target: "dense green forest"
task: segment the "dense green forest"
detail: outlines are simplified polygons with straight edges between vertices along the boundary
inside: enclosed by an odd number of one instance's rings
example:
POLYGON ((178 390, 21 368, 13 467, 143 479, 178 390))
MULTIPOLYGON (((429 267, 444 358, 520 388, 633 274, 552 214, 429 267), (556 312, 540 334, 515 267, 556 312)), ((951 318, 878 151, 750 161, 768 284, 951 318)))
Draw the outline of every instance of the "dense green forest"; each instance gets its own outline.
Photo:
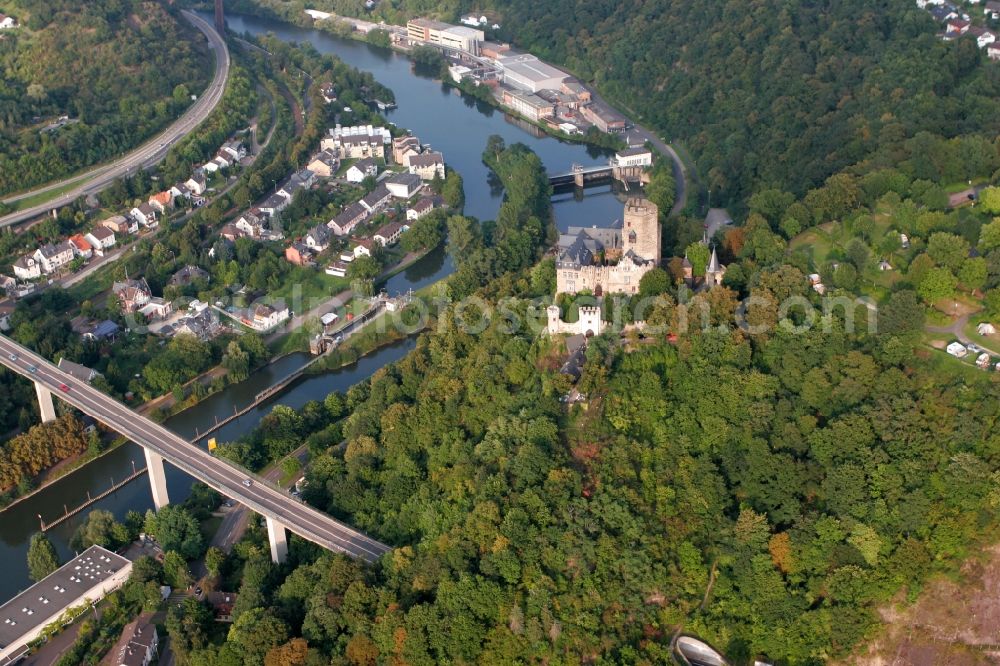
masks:
MULTIPOLYGON (((910 0, 818 2, 766 0, 698 3, 681 0, 632 0, 625 2, 498 0, 382 0, 370 14, 397 24, 420 14, 455 22, 463 12, 492 10, 502 26, 495 36, 566 68, 591 83, 630 115, 691 149, 704 186, 712 188, 714 202, 741 202, 760 187, 777 186, 801 194, 847 166, 866 172, 872 165, 913 164, 914 171, 925 168, 926 148, 938 139, 978 134, 992 138, 1000 128, 1000 121, 993 111, 1000 93, 1000 72, 970 38, 945 44, 934 34, 942 28, 910 0)), ((270 0, 241 0, 269 12, 301 22, 304 3, 270 0)), ((352 15, 366 14, 361 4, 350 0, 316 0, 307 6, 352 15)), ((946 177, 950 181, 965 179, 964 155, 946 177)), ((933 155, 931 164, 951 158, 933 155)))
POLYGON ((17 191, 46 182, 127 151, 169 123, 191 104, 191 94, 200 94, 209 79, 213 62, 202 35, 175 11, 151 0, 94 0, 83 3, 67 0, 47 1, 4 6, 24 24, 20 29, 6 31, 0 48, 0 193, 17 191), (63 115, 75 121, 47 132, 42 129, 63 115))

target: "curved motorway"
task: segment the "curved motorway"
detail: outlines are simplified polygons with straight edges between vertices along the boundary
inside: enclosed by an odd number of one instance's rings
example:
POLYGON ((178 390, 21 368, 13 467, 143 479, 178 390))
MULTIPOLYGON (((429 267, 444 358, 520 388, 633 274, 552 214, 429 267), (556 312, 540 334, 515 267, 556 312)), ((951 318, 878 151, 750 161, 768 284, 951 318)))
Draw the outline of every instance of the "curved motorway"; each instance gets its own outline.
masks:
POLYGON ((192 12, 182 10, 184 17, 203 33, 217 56, 214 76, 210 85, 200 97, 182 116, 163 132, 134 151, 110 164, 101 165, 84 174, 76 176, 3 200, 9 204, 61 188, 66 184, 79 181, 79 185, 67 192, 41 204, 0 217, 0 227, 18 224, 44 214, 54 208, 68 204, 77 198, 98 192, 128 173, 151 166, 162 160, 173 146, 198 126, 216 107, 222 98, 230 71, 231 61, 227 45, 211 24, 192 12))

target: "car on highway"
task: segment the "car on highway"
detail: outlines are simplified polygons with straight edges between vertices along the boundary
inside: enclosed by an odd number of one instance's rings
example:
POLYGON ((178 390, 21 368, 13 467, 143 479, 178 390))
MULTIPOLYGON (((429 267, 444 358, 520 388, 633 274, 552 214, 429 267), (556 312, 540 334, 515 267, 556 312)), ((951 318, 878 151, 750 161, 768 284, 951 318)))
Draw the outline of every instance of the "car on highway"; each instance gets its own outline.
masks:
POLYGON ((248 478, 242 482, 244 486, 248 488, 252 486, 252 480, 248 478))
POLYGON ((12 353, 13 354, 9 354, 9 359, 12 361, 16 361, 18 360, 18 356, 17 355, 12 353))
POLYGON ((37 371, 37 367, 33 365, 29 365, 28 368, 29 372, 32 373, 36 373, 37 371))
POLYGON ((59 385, 59 389, 64 392, 68 392, 70 391, 70 387, 64 383, 59 385))

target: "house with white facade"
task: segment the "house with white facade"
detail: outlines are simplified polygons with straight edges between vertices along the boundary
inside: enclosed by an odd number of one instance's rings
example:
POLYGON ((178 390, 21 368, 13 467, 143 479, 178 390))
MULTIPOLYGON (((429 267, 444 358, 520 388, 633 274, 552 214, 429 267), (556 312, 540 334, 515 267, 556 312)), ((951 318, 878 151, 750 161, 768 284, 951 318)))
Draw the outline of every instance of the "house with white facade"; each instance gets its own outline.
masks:
POLYGON ((50 274, 58 270, 72 261, 75 254, 75 246, 68 241, 64 241, 57 244, 47 244, 37 249, 33 256, 40 265, 41 269, 44 274, 50 274))
POLYGON ((15 277, 22 280, 31 280, 39 278, 42 272, 40 262, 36 260, 33 254, 23 256, 16 260, 12 266, 15 277))
POLYGON ((409 173, 418 175, 422 180, 431 181, 436 177, 441 179, 445 179, 445 162, 442 154, 434 150, 411 157, 409 160, 409 173))

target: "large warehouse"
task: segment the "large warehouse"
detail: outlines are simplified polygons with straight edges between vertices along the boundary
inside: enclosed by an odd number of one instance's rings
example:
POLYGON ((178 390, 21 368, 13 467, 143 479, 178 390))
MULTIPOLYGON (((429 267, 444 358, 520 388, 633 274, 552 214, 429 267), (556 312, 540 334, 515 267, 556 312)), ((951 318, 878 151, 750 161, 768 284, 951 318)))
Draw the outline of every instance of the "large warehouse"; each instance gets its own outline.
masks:
POLYGON ((122 586, 129 578, 132 567, 131 561, 96 545, 90 548, 0 607, 0 664, 12 663, 27 650, 28 644, 38 636, 46 626, 56 621, 69 609, 97 602, 110 592, 122 586))
POLYGON ((536 56, 529 54, 518 54, 500 58, 497 62, 504 71, 504 82, 510 86, 535 93, 545 89, 558 90, 565 79, 570 78, 567 74, 539 60, 536 56))

